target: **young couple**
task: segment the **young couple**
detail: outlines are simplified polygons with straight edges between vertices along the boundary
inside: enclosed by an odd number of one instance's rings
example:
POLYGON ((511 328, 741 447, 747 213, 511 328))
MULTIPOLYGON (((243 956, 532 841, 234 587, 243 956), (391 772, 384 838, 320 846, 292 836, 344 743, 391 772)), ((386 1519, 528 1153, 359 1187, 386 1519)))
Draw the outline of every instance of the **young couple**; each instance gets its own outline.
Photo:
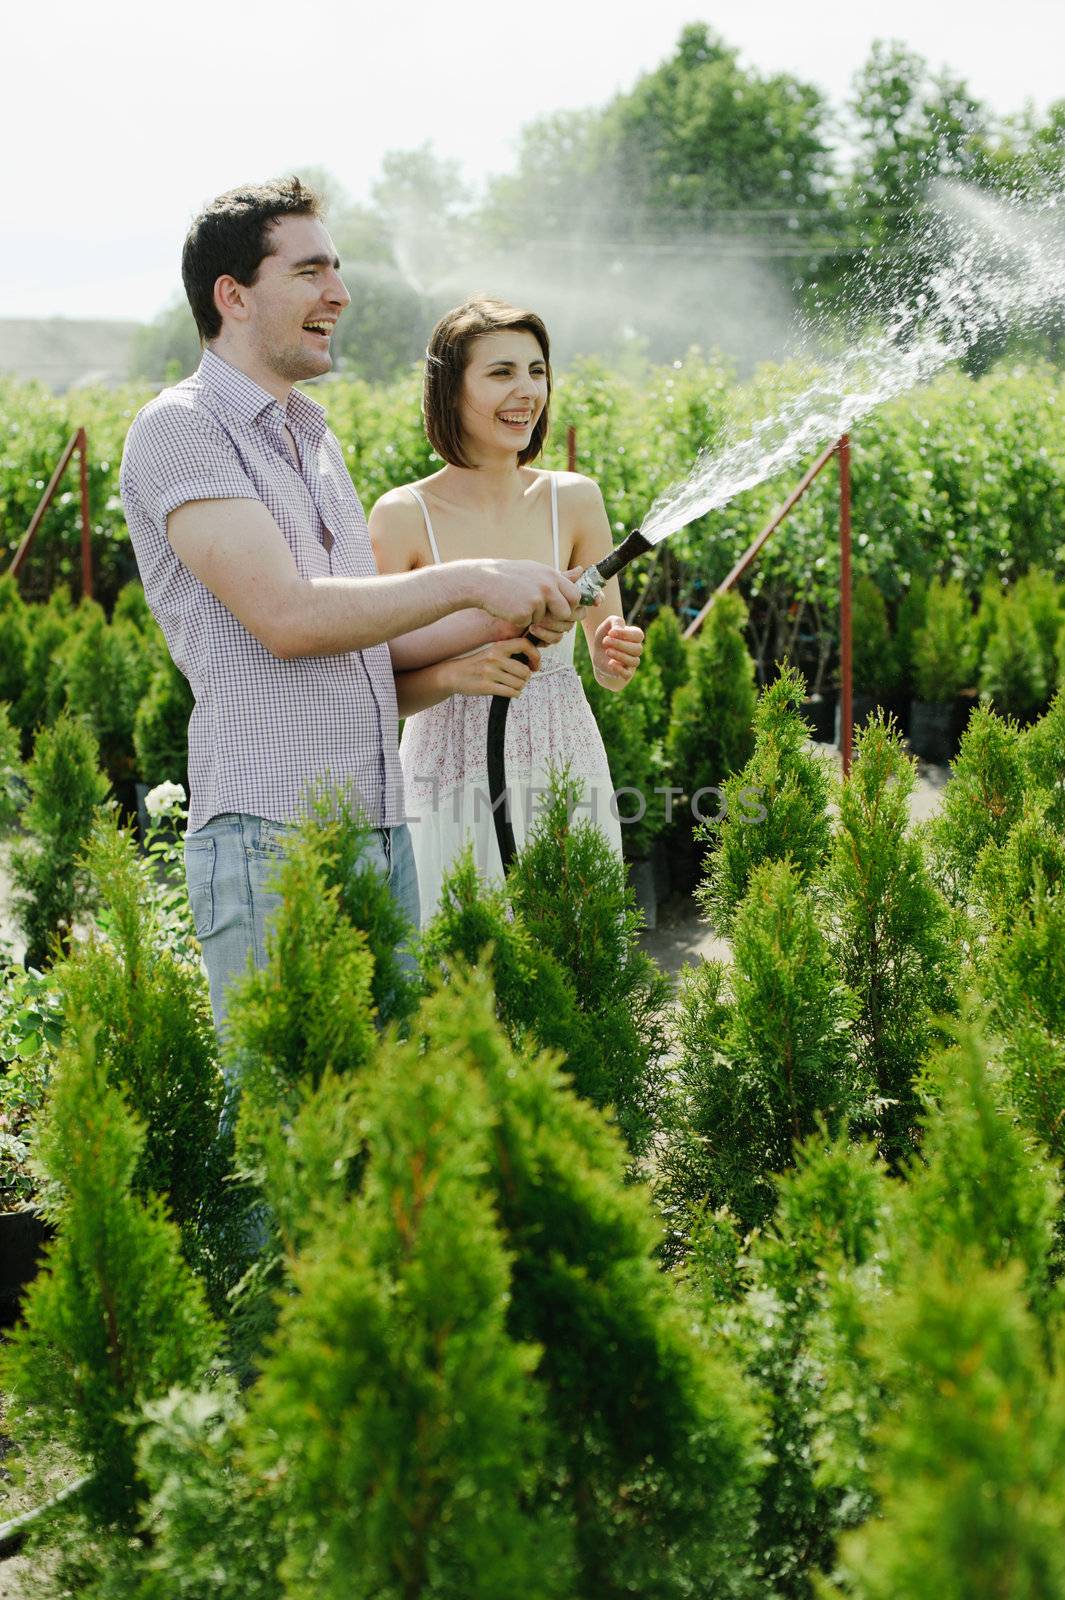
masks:
POLYGON ((367 523, 324 409, 293 385, 329 371, 332 330, 350 300, 315 196, 295 179, 221 195, 192 223, 183 252, 183 281, 205 350, 197 373, 145 406, 129 431, 121 471, 122 498, 147 600, 196 699, 189 729, 190 812, 186 845, 186 876, 218 1027, 225 1022, 227 984, 253 960, 262 964, 278 856, 311 788, 324 782, 343 789, 374 825, 370 858, 415 926, 433 913, 445 870, 470 837, 481 872, 496 877, 501 869, 486 791, 486 729, 491 695, 514 698, 506 737, 509 794, 516 839, 522 841, 550 766, 568 763, 599 826, 619 850, 620 835, 603 744, 572 664, 574 621, 583 622, 597 679, 612 690, 624 688, 639 664, 643 634, 624 624, 616 579, 593 610, 578 608, 574 576, 612 548, 610 531, 598 486, 577 474, 550 474, 533 467, 546 435, 551 385, 548 336, 539 317, 492 300, 471 301, 440 320, 427 351, 424 416, 442 470, 382 497, 367 523), (398 717, 407 718, 399 750, 398 717))

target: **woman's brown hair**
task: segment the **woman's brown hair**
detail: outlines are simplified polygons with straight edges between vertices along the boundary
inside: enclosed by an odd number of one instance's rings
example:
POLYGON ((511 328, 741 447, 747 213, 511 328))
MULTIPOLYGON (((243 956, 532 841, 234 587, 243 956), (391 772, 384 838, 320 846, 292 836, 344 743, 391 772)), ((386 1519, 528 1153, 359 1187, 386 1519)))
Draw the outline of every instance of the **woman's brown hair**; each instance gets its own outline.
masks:
POLYGON ((548 335, 542 320, 534 313, 491 298, 475 298, 446 313, 434 327, 427 349, 423 396, 423 416, 426 433, 435 452, 450 465, 467 468, 471 466, 463 451, 459 406, 460 392, 472 341, 485 334, 514 329, 528 331, 539 343, 547 370, 547 401, 527 444, 518 454, 519 465, 525 465, 541 453, 548 430, 552 381, 548 335))

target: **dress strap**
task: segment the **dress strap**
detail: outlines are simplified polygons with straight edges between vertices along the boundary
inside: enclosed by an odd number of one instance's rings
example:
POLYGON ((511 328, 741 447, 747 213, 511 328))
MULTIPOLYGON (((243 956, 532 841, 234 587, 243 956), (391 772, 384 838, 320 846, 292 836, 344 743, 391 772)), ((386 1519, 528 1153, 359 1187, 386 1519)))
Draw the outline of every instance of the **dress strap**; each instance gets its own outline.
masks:
MULTIPOLYGON (((412 485, 405 485, 406 490, 416 501, 421 509, 434 561, 437 565, 442 563, 429 512, 427 505, 420 491, 412 485)), ((556 549, 557 547, 557 531, 556 533, 556 549)))
POLYGON ((555 568, 561 571, 558 505, 558 492, 557 475, 553 471, 549 475, 550 482, 552 529, 554 561, 555 568))

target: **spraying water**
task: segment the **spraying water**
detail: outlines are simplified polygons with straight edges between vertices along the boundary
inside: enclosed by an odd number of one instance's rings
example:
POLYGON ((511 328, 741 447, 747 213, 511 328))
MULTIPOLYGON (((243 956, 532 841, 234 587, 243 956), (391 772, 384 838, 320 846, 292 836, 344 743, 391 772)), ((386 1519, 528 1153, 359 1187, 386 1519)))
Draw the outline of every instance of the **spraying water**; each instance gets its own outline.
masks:
POLYGON ((920 258, 937 262, 918 295, 899 293, 880 333, 859 343, 854 350, 826 365, 809 385, 743 436, 700 455, 688 477, 659 496, 640 526, 643 537, 651 546, 842 435, 880 404, 930 379, 946 365, 965 356, 982 338, 1005 329, 1031 327, 1065 304, 1065 238, 1055 196, 1034 204, 1022 198, 992 199, 956 184, 936 184, 933 209, 915 243, 920 258))

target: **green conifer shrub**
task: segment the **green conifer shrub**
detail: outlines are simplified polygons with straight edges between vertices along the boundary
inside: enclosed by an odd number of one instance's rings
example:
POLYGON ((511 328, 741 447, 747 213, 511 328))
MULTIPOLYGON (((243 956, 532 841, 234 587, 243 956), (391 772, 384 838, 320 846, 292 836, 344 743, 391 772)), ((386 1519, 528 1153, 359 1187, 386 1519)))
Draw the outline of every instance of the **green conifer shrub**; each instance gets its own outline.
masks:
POLYGON ((653 1124, 662 1075, 662 1012, 670 991, 668 980, 637 944, 641 918, 621 864, 598 829, 584 820, 569 821, 569 804, 575 797, 564 776, 553 778, 550 795, 510 873, 507 889, 515 913, 569 977, 576 1002, 598 1038, 599 1077, 591 1098, 601 1105, 610 1100, 633 1150, 644 1146, 653 1124))
MULTIPOLYGON (((427 1053, 420 1039, 382 1051, 365 1104, 369 1165, 360 1195, 323 1222, 292 1269, 293 1288, 250 1406, 253 1459, 268 1473, 283 1473, 289 1521, 284 1577, 290 1593, 310 1584, 322 1597, 348 1597, 355 1574, 361 1592, 392 1596, 560 1594, 569 1575, 567 1528, 546 1491, 543 1393, 531 1381, 539 1350, 507 1334, 511 1265, 484 1176, 490 1164, 494 1117, 488 1085, 476 1066, 476 1049, 449 1028, 449 1050, 439 1049, 431 1004, 420 1022, 432 1041, 427 1053)), ((434 1007, 458 1009, 447 996, 434 1007)))
POLYGON ((23 1303, 23 1317, 0 1356, 0 1371, 20 1441, 31 1448, 64 1442, 93 1475, 83 1500, 93 1518, 132 1531, 144 1489, 135 1465, 136 1442, 143 1423, 140 1405, 178 1385, 198 1384, 214 1357, 219 1339, 199 1286, 181 1256, 177 1232, 158 1199, 141 1200, 133 1191, 133 1178, 142 1156, 145 1132, 108 1079, 85 1018, 62 1050, 37 1140, 38 1157, 45 1175, 48 1213, 59 1230, 23 1303))
POLYGON ((964 905, 978 857, 988 843, 1001 845, 1023 810, 1026 777, 1020 731, 1014 722, 999 717, 987 707, 976 708, 964 734, 939 813, 929 826, 928 835, 939 880, 952 902, 964 905))
POLYGON ((18 729, 12 721, 9 704, 0 701, 0 838, 14 827, 26 795, 22 774, 21 747, 18 729))
POLYGON ((853 686, 856 693, 876 698, 889 696, 896 686, 898 675, 897 660, 884 598, 878 586, 870 577, 862 575, 856 580, 853 593, 852 656, 852 674, 853 686))
POLYGON ((71 628, 72 609, 68 590, 61 586, 54 590, 45 604, 27 608, 28 634, 23 684, 15 705, 15 719, 23 733, 23 755, 29 757, 34 735, 39 728, 54 722, 65 702, 65 687, 63 671, 64 648, 71 628))
POLYGON ((15 912, 27 942, 26 965, 42 967, 49 963, 57 947, 67 949, 76 915, 86 905, 88 884, 81 858, 97 813, 108 793, 107 780, 99 770, 99 749, 90 730, 64 713, 51 728, 41 728, 24 774, 31 794, 23 818, 29 836, 12 852, 11 869, 16 892, 15 912))
POLYGON ((991 931, 1004 934, 1027 914, 1044 890, 1056 890, 1065 880, 1065 839, 1049 821, 1042 795, 1033 794, 1024 800, 1023 810, 1001 845, 989 841, 977 858, 970 883, 971 909, 985 914, 991 931))
POLYGON ((916 633, 913 646, 915 687, 918 698, 928 703, 947 702, 971 684, 976 668, 973 641, 972 607, 960 583, 954 579, 931 583, 926 594, 924 624, 916 633))
POLYGON ((1058 646, 1062 628, 1062 588, 1050 574, 1031 568, 1014 582, 1011 594, 1012 601, 1025 613, 1036 637, 1047 697, 1051 697, 1058 689, 1058 646))
POLYGON ((1049 1375, 1042 1356, 1040 1333, 1025 1307, 1019 1267, 990 1271, 976 1250, 947 1266, 936 1257, 923 1258, 901 1294, 885 1302, 873 1346, 886 1383, 899 1397, 884 1426, 875 1472, 880 1506, 878 1516, 843 1539, 837 1581, 821 1591, 865 1600, 997 1600, 1003 1596, 1065 1596, 1065 1390, 1060 1373, 1049 1375))
MULTIPOLYGON (((468 852, 452 869, 445 883, 438 912, 421 936, 421 960, 429 981, 445 979, 460 965, 485 961, 492 978, 498 1018, 513 1048, 530 1053, 542 1047, 560 1052, 576 1093, 602 1110, 611 1108, 634 1160, 647 1154, 657 1120, 661 1070, 658 1034, 651 1030, 652 1016, 647 1016, 647 1032, 642 1038, 631 1014, 601 1008, 594 993, 578 998, 574 976, 513 910, 503 890, 489 890, 479 879, 468 852)), ((651 972, 646 977, 657 986, 660 980, 651 972)))
POLYGON ((676 691, 689 679, 692 647, 685 638, 675 611, 670 606, 663 606, 658 611, 647 629, 640 671, 649 663, 656 669, 661 683, 664 719, 656 733, 658 737, 665 738, 671 723, 671 708, 676 691))
POLYGON ((159 649, 155 640, 149 641, 129 622, 121 621, 109 626, 101 608, 92 601, 83 601, 75 615, 74 625, 63 653, 63 673, 67 706, 72 715, 83 718, 99 742, 102 766, 113 786, 128 784, 133 778, 133 726, 136 709, 147 687, 159 649))
POLYGON ((111 615, 112 625, 116 622, 125 622, 131 624, 143 634, 158 638, 158 626, 147 603, 142 585, 138 579, 133 579, 125 584, 118 592, 111 615))
MULTIPOLYGON (((747 611, 741 596, 731 591, 718 598, 689 654, 689 674, 672 699, 665 761, 670 783, 682 790, 687 803, 702 790, 720 787, 749 760, 754 746, 753 727, 756 707, 755 668, 745 642, 747 611)), ((697 803, 702 814, 717 812, 716 796, 704 797, 697 803)))
POLYGON ((927 603, 927 585, 923 579, 912 575, 909 584, 896 609, 894 634, 895 638, 895 653, 899 691, 904 695, 912 698, 916 691, 915 677, 916 669, 915 656, 916 636, 925 623, 927 603))
POLYGON ((226 1156, 217 1136, 223 1094, 213 1024, 201 971, 164 942, 150 872, 130 835, 108 816, 97 823, 85 860, 95 899, 103 908, 104 933, 93 930, 54 971, 68 1017, 92 1014, 97 1023, 96 1054, 110 1084, 118 1088, 143 1127, 140 1157, 131 1181, 134 1194, 161 1196, 180 1231, 187 1259, 221 1294, 228 1262, 214 1259, 233 1198, 225 1186, 226 1156))
POLYGON ((29 641, 27 608, 21 598, 16 579, 7 572, 0 575, 0 702, 15 706, 23 692, 29 641))
POLYGON ((1051 1167, 1029 1133, 1017 1123, 1006 1085, 974 1020, 958 1024, 956 1043, 931 1056, 921 1080, 927 1108, 922 1119, 921 1161, 896 1199, 897 1224, 901 1233, 901 1252, 907 1260, 938 1255, 947 1271, 953 1254, 968 1262, 975 1254, 992 1271, 1019 1262, 1028 1301, 1045 1317, 1048 1313, 1056 1216, 1061 1196, 1051 1167))
POLYGON ((754 718, 755 746, 749 762, 724 784, 725 814, 715 828, 719 846, 708 862, 707 875, 696 896, 718 931, 727 934, 756 867, 765 862, 788 859, 802 883, 810 882, 820 873, 829 851, 829 764, 824 757, 807 751, 808 729, 800 714, 805 687, 799 673, 787 667, 759 699, 754 718))
POLYGON ((1001 715, 1012 717, 1025 724, 1032 722, 1045 706, 1053 687, 1053 679, 1048 677, 1041 640, 1022 597, 1010 594, 1002 603, 997 627, 986 645, 980 668, 981 697, 1001 715))
POLYGON ((831 914, 831 941, 841 975, 858 1000, 854 1034, 859 1067, 866 1082, 874 1086, 878 1104, 876 1131, 880 1154, 893 1166, 912 1152, 919 1102, 913 1083, 919 1066, 938 1036, 936 1015, 953 1008, 959 958, 951 912, 931 879, 919 840, 909 830, 909 799, 916 781, 916 763, 907 755, 895 727, 880 715, 858 733, 851 776, 838 787, 839 822, 835 831, 826 882, 831 914))
POLYGON ((655 731, 664 717, 661 682, 654 667, 645 673, 643 662, 629 685, 619 693, 604 688, 595 680, 583 632, 575 646, 575 662, 603 739, 615 793, 625 791, 618 802, 619 815, 633 819, 622 826, 622 845, 626 861, 646 859, 654 841, 665 825, 662 797, 654 793, 662 781, 662 757, 655 731))
POLYGON ((1039 802, 1044 807, 1048 825, 1065 833, 1065 690, 1061 690, 1054 698, 1045 714, 1022 734, 1020 744, 1024 770, 1030 785, 1039 791, 1039 802))
POLYGON ((193 692, 184 676, 174 664, 168 652, 160 656, 134 715, 133 740, 136 757, 136 770, 139 780, 151 786, 167 781, 179 783, 188 791, 188 726, 194 704, 193 692))
POLYGON ((710 1332, 741 1365, 750 1384, 761 1423, 765 1462, 759 1478, 752 1593, 796 1597, 809 1595, 812 1575, 830 1569, 839 1532, 868 1516, 873 1504, 867 1464, 883 1398, 864 1343, 871 1303, 880 1293, 888 1183, 869 1149, 851 1142, 845 1132, 830 1140, 821 1131, 797 1147, 795 1167, 778 1179, 778 1202, 772 1219, 748 1240, 738 1267, 726 1268, 740 1235, 721 1218, 697 1218, 686 1270, 710 1332))
POLYGON ((661 1162, 663 1202, 678 1224, 689 1206, 704 1199, 712 1207, 727 1205, 747 1230, 763 1222, 772 1211, 776 1195, 774 1177, 792 1165, 795 1145, 814 1132, 821 1119, 833 1134, 866 1107, 867 1093, 849 1036, 856 1007, 854 998, 839 981, 829 947, 797 870, 787 861, 769 861, 756 868, 732 929, 733 963, 726 977, 732 1000, 725 999, 725 974, 708 963, 703 976, 690 983, 682 999, 682 1054, 677 1066, 678 1096, 661 1162))

